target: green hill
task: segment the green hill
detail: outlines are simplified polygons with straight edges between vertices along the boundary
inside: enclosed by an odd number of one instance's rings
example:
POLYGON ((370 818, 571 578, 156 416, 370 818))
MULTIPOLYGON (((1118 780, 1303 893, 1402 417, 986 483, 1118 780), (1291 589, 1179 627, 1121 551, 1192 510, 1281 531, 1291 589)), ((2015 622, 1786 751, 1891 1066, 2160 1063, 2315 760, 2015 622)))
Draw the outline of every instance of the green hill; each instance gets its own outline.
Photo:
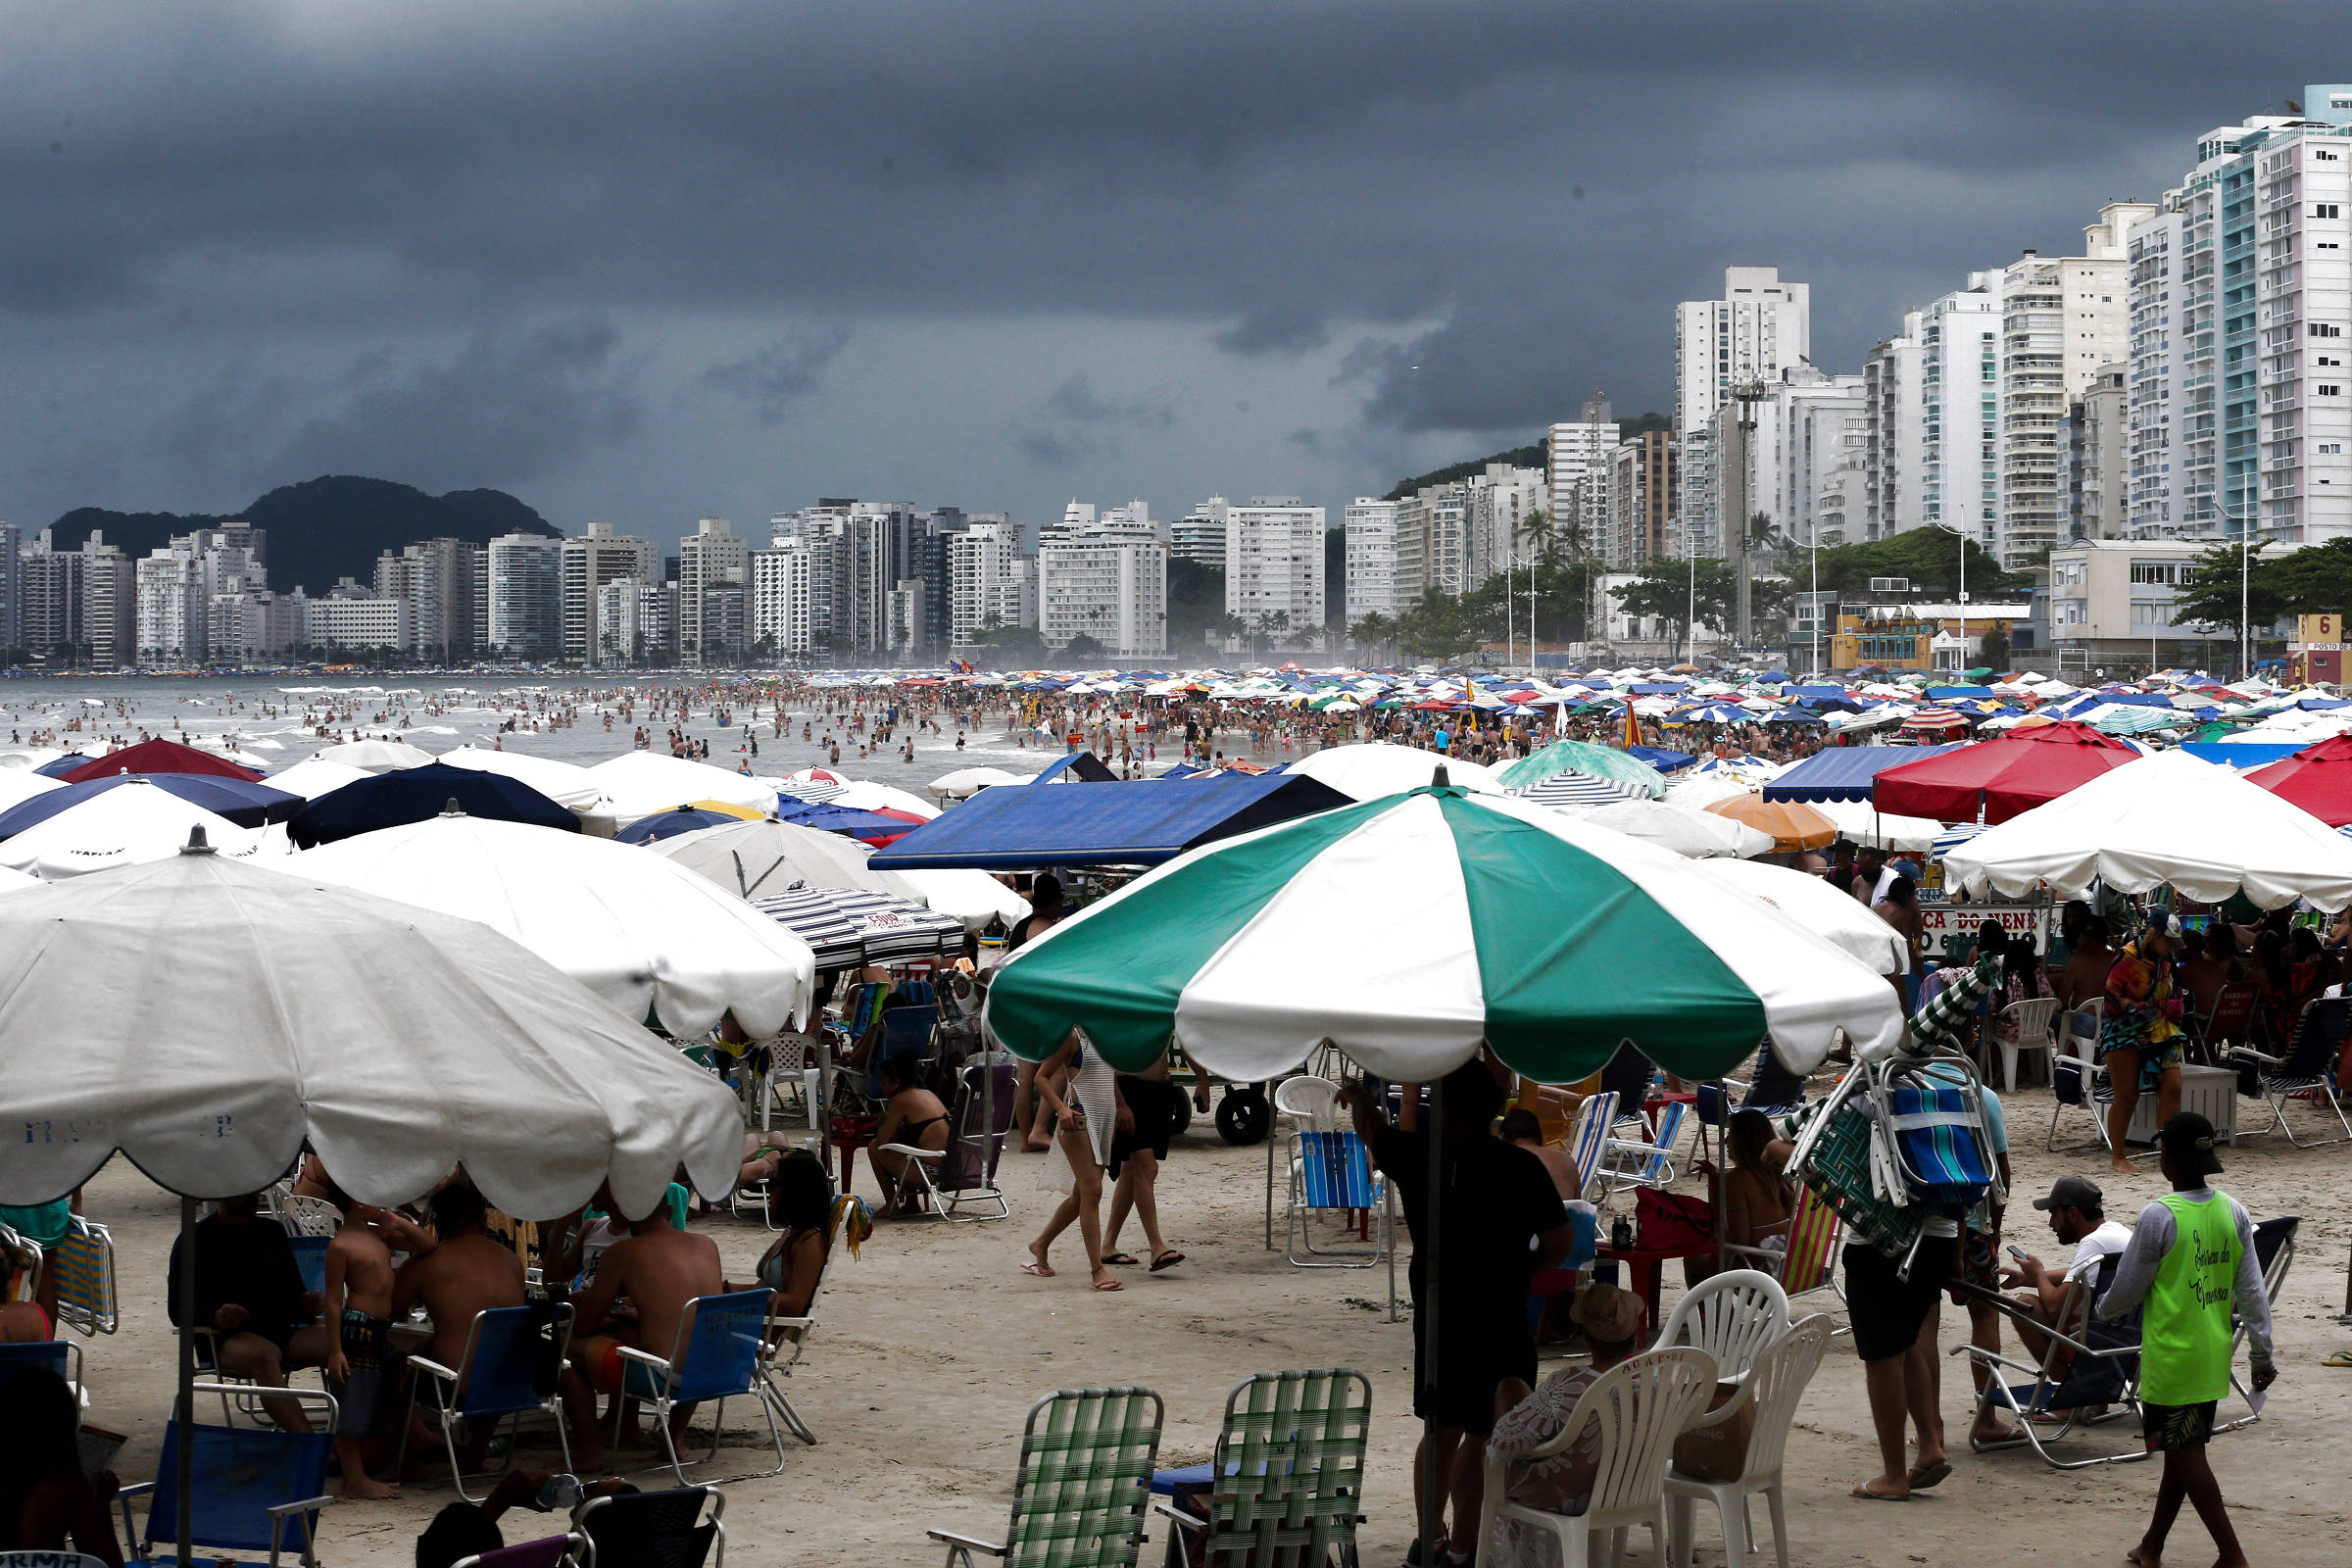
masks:
POLYGON ((124 513, 98 508, 74 508, 52 523, 53 544, 60 549, 78 549, 94 527, 134 559, 167 545, 171 536, 239 518, 267 531, 270 586, 287 591, 298 585, 317 595, 326 592, 341 575, 370 582, 378 555, 429 537, 456 537, 479 544, 513 531, 558 536, 562 531, 517 498, 497 490, 473 489, 434 496, 405 484, 359 476, 323 476, 271 490, 241 511, 223 515, 124 513))

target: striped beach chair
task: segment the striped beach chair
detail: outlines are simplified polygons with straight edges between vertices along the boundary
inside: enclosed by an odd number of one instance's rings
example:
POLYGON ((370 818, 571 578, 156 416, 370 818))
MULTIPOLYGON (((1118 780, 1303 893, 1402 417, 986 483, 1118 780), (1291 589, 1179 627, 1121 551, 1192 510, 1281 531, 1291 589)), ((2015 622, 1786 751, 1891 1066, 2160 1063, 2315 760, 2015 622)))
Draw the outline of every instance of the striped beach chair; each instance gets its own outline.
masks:
POLYGON ((70 1231, 47 1255, 46 1265, 55 1271, 57 1286, 57 1318, 85 1336, 117 1333, 119 1321, 114 1249, 107 1229, 75 1215, 70 1231))
POLYGON ((1296 1267, 1371 1267, 1385 1257, 1393 1242, 1385 1206, 1384 1178, 1373 1170, 1365 1142, 1352 1130, 1323 1131, 1307 1128, 1294 1135, 1292 1199, 1286 1218, 1286 1259, 1296 1267), (1314 1245, 1310 1221, 1316 1211, 1371 1212, 1377 1219, 1370 1248, 1327 1249, 1314 1245))
POLYGON ((1681 1128, 1691 1106, 1685 1101, 1670 1101, 1661 1108, 1652 1140, 1610 1138, 1607 1151, 1607 1180, 1611 1192, 1624 1187, 1667 1188, 1676 1180, 1675 1152, 1681 1128))
POLYGON ((1164 1404, 1156 1392, 1132 1386, 1058 1392, 1033 1406, 1024 1432, 1007 1535, 1001 1543, 935 1528, 927 1536, 947 1545, 946 1568, 975 1568, 975 1553, 1010 1563, 1095 1568, 1135 1568, 1145 1537, 1144 1518, 1164 1420, 1164 1404))
POLYGON ((1616 1092, 1600 1091, 1588 1096, 1580 1107, 1566 1150, 1580 1176, 1579 1195, 1589 1199, 1597 1181, 1601 1179, 1618 1099, 1616 1092))
POLYGON ((1153 1476, 1153 1490, 1169 1494, 1153 1507, 1175 1524, 1168 1562, 1192 1568, 1215 1562, 1314 1565, 1355 1561, 1355 1533, 1361 1514, 1371 1394, 1368 1379, 1351 1368, 1333 1368, 1255 1375, 1233 1389, 1210 1463, 1153 1476), (1181 1504, 1205 1493, 1205 1516, 1181 1504))

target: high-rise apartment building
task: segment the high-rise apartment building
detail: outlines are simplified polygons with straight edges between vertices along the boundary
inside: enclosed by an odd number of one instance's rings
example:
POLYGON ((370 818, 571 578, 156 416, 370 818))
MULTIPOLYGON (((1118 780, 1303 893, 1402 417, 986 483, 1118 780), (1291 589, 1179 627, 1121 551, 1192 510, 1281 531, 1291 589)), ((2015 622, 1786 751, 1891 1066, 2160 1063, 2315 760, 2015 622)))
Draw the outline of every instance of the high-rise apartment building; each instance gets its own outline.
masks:
POLYGON ((1969 273, 1966 287, 1938 297, 1921 310, 1919 331, 1922 349, 1917 482, 1909 482, 1903 467, 1911 449, 1908 435, 1892 434, 1898 484, 1892 504, 1874 515, 1877 539, 1924 522, 1962 533, 1988 551, 1994 548, 1999 505, 2001 273, 1996 270, 1969 273))
POLYGON ((338 593, 303 601, 305 625, 304 642, 330 660, 341 654, 386 650, 398 654, 414 653, 416 646, 416 606, 409 600, 379 598, 367 589, 348 595, 338 593))
POLYGON ((46 658, 79 658, 83 649, 82 607, 82 553, 54 550, 50 529, 42 529, 20 551, 22 643, 35 655, 46 658))
POLYGON ((179 546, 155 550, 134 564, 138 662, 152 666, 186 667, 204 662, 209 653, 209 597, 205 591, 201 559, 194 550, 179 546))
POLYGON ((488 545, 487 648, 500 658, 536 662, 556 660, 561 654, 561 602, 562 541, 541 535, 517 532, 496 538, 488 545))
MULTIPOLYGON (((1396 594, 1400 605, 1408 608, 1429 591, 1457 596, 1478 585, 1468 581, 1469 536, 1476 504, 1472 489, 1465 481, 1424 487, 1397 503, 1396 533, 1396 594)), ((1229 597, 1232 579, 1229 567, 1228 579, 1229 597)))
POLYGON ((2062 485, 2065 542, 2125 537, 2131 530, 2135 479, 2127 366, 2101 367, 2088 390, 2071 403, 2062 440, 2062 485))
POLYGON ((1555 423, 1547 427, 1545 442, 1548 493, 1546 505, 1551 530, 1562 540, 1581 539, 1586 547, 1597 550, 1613 508, 1609 491, 1613 454, 1620 441, 1620 430, 1606 400, 1597 393, 1586 403, 1581 420, 1555 423))
POLYGON ((1611 455, 1610 521, 1596 548, 1608 571, 1637 573, 1645 570, 1652 561, 1670 557, 1669 528, 1677 503, 1677 446, 1669 430, 1645 430, 1620 444, 1611 455))
POLYGON ((2352 536, 2352 84, 2307 85, 2300 116, 2260 116, 2204 133, 2183 182, 2131 230, 2130 531, 2134 538, 2256 536, 2291 545, 2352 536))
POLYGON ((1469 480, 1470 512, 1464 546, 1463 581, 1472 590, 1503 571, 1515 557, 1522 563, 1546 547, 1571 552, 1579 546, 1598 552, 1607 520, 1591 516, 1591 505, 1595 496, 1605 501, 1609 494, 1607 475, 1589 471, 1572 491, 1573 505, 1567 513, 1553 511, 1551 484, 1544 470, 1492 463, 1469 480), (1574 523, 1573 529, 1561 525, 1563 517, 1574 523))
POLYGON ((751 552, 748 558, 751 620, 749 632, 754 650, 764 657, 805 662, 814 649, 810 606, 812 582, 810 540, 793 535, 775 541, 769 548, 751 552))
POLYGON ((1037 625, 1039 612, 1037 561, 1020 553, 1017 527, 1008 520, 991 522, 976 521, 950 539, 950 642, 957 650, 979 647, 980 635, 987 630, 1037 625))
POLYGON ((81 550, 81 635, 93 668, 124 667, 135 663, 137 653, 136 618, 136 563, 119 548, 104 541, 102 530, 92 529, 81 550))
POLYGON ((598 592, 606 583, 625 578, 641 581, 653 579, 659 572, 658 549, 650 540, 618 535, 613 523, 591 522, 583 535, 561 540, 561 654, 566 662, 595 665, 627 662, 625 645, 603 637, 597 621, 598 592))
POLYGON ((676 584, 637 578, 617 578, 598 588, 599 665, 653 665, 670 662, 675 656, 676 584))
POLYGON ((1906 311, 1900 331, 1875 346, 1865 363, 1863 374, 1864 404, 1867 434, 1861 488, 1863 527, 1856 539, 1820 540, 1821 544, 1882 539, 1920 523, 1924 502, 1925 372, 1924 311, 1906 311))
POLYGON ((1726 268, 1724 294, 1721 299, 1684 302, 1677 307, 1675 433, 1678 444, 1680 520, 1675 553, 1721 556, 1726 550, 1711 445, 1716 417, 1740 384, 1773 381, 1809 357, 1809 285, 1782 280, 1776 268, 1726 268))
POLYGON ((20 564, 23 545, 21 529, 16 525, 0 520, 0 651, 28 648, 24 631, 23 603, 23 586, 20 564))
POLYGON ((2125 358, 2129 342, 2128 229, 2156 212, 2151 204, 2117 202, 2102 207, 2097 221, 2085 227, 2082 255, 2048 259, 2031 251, 2003 270, 1999 458, 2001 477, 1995 551, 2005 570, 2024 569, 2060 538, 2063 510, 2060 486, 2060 439, 2069 404, 2088 387, 2100 366, 2125 358))
POLYGON ((476 631, 477 617, 486 614, 486 548, 454 537, 438 537, 407 544, 397 555, 387 550, 377 560, 374 582, 378 597, 407 599, 416 606, 417 650, 426 657, 454 663, 468 658, 486 638, 486 630, 476 631))
POLYGON ((1369 497, 1356 497, 1346 510, 1344 524, 1346 531, 1344 562, 1347 623, 1351 627, 1371 614, 1393 618, 1406 607, 1397 594, 1397 537, 1398 502, 1369 497))
POLYGON ((1256 496, 1248 504, 1227 507, 1225 609, 1252 632, 1271 631, 1281 640, 1320 637, 1325 623, 1325 509, 1304 505, 1297 496, 1256 496))
POLYGON ((1226 529, 1223 512, 1227 503, 1223 497, 1214 497, 1169 524, 1172 559, 1193 562, 1222 569, 1225 564, 1226 529))
POLYGON ((1126 530, 1100 533, 1067 529, 1041 544, 1037 562, 1039 627, 1047 647, 1059 651, 1081 635, 1091 638, 1110 660, 1158 657, 1167 653, 1166 589, 1167 543, 1126 530))
POLYGON ((705 614, 712 604, 706 598, 709 590, 727 583, 743 584, 748 568, 748 542, 734 535, 726 519, 699 518, 695 532, 679 538, 678 564, 679 656, 688 665, 722 662, 727 645, 705 630, 705 614))

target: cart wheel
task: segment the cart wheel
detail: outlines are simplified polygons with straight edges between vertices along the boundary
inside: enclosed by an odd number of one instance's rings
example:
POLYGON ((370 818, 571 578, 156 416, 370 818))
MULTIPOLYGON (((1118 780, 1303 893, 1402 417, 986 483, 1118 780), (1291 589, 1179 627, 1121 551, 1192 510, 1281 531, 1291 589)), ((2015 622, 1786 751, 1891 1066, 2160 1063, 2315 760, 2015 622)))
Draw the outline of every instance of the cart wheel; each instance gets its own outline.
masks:
POLYGON ((1263 1141, 1270 1129, 1271 1111, 1263 1089, 1255 1084, 1230 1087, 1217 1105, 1216 1119, 1220 1135, 1229 1145, 1248 1146, 1263 1141))
POLYGON ((1172 1137, 1182 1136, 1188 1129, 1195 1113, 1190 1089, 1181 1089, 1177 1097, 1170 1133, 1172 1137))

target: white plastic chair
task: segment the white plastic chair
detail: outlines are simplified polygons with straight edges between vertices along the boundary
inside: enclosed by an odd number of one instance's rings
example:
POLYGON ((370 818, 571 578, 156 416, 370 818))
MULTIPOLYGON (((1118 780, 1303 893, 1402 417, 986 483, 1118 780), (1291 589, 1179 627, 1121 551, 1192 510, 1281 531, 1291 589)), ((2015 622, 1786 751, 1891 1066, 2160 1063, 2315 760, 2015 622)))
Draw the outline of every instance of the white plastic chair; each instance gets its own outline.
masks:
POLYGON ((1603 1531, 1613 1532, 1609 1560, 1621 1558, 1631 1526, 1645 1523, 1653 1534, 1653 1550, 1662 1557, 1672 1541, 1666 1522, 1665 1480, 1675 1440, 1706 1406, 1716 1381, 1714 1362, 1704 1351, 1680 1347, 1636 1355, 1600 1376, 1583 1395, 1557 1436, 1520 1457, 1531 1460, 1549 1457, 1573 1447, 1590 1421, 1599 1422, 1599 1445, 1593 1486, 1583 1514, 1555 1514, 1506 1500, 1509 1459, 1489 1453, 1476 1557, 1491 1562, 1500 1553, 1499 1526, 1505 1519, 1549 1530, 1558 1541, 1563 1568, 1590 1568, 1595 1557, 1593 1540, 1603 1531))
POLYGON ((1780 1283, 1769 1274, 1747 1268, 1718 1272, 1685 1294, 1669 1314, 1655 1344, 1661 1349, 1687 1343, 1708 1353, 1716 1365, 1718 1381, 1732 1384, 1743 1380, 1760 1355, 1789 1329, 1788 1299, 1780 1283))
POLYGON ((332 1237, 340 1229, 344 1215, 331 1201, 315 1197, 290 1194, 281 1200, 280 1221, 288 1236, 332 1237))
POLYGON ((2011 1004, 1991 1020, 1990 1042, 1998 1047, 2002 1060, 2004 1093, 2013 1094, 2016 1089, 2018 1059, 2021 1054, 2037 1052, 2049 1056, 2055 1052, 2051 1025, 2058 1005, 2055 998, 2034 998, 2011 1004), (2004 1024, 2011 1026, 2005 1038, 2001 1029, 2004 1024))
POLYGON ((1699 1430, 1727 1422, 1752 1407, 1753 1421, 1741 1473, 1736 1480, 1716 1482, 1686 1476, 1670 1467, 1664 1483, 1669 1507, 1671 1538, 1669 1560, 1679 1568, 1688 1568, 1691 1560, 1695 1505, 1701 1498, 1714 1502, 1722 1523, 1726 1568, 1743 1568, 1755 1539, 1747 1499, 1759 1491, 1765 1495, 1773 1528, 1779 1568, 1788 1568, 1789 1552, 1783 1484, 1784 1450, 1798 1403, 1822 1360, 1832 1336, 1830 1318, 1817 1313, 1793 1325, 1760 1355, 1739 1393, 1718 1409, 1703 1414, 1692 1426, 1699 1430))

